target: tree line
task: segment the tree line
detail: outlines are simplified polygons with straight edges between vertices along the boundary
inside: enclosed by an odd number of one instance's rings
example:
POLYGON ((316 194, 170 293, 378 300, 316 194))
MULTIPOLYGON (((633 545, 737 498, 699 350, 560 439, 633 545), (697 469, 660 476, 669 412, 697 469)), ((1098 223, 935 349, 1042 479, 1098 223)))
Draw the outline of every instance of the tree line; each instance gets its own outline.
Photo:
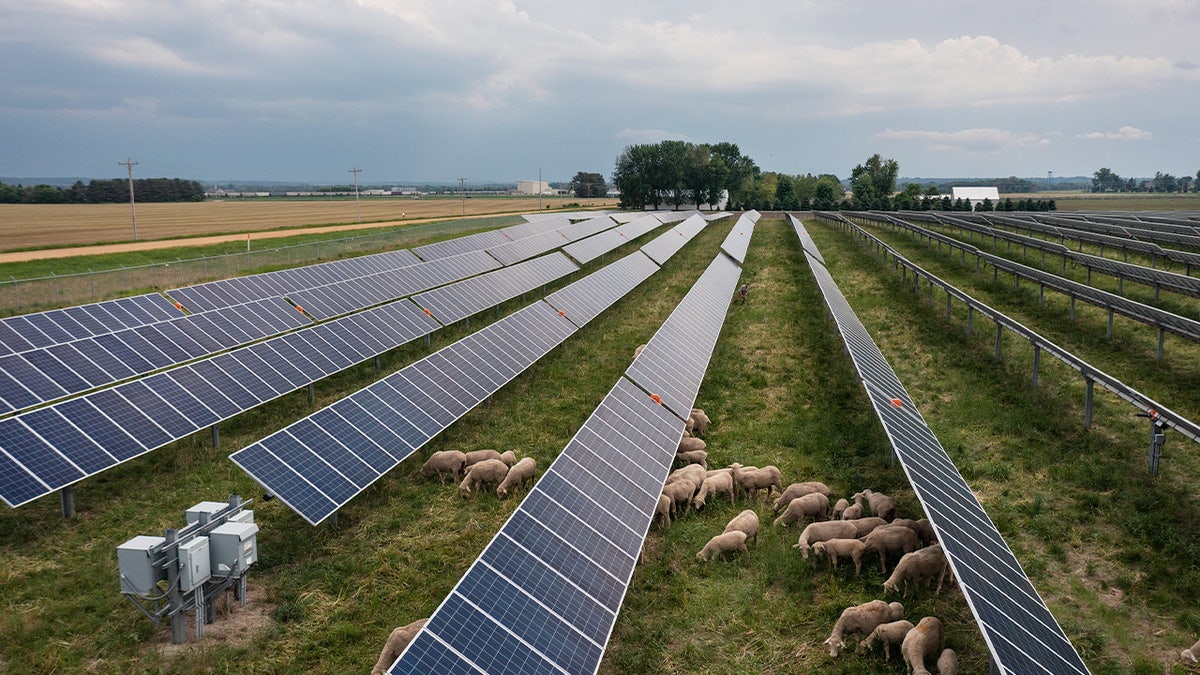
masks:
POLYGON ((1092 185, 1092 192, 1100 193, 1109 192, 1186 193, 1193 191, 1193 181, 1195 185, 1194 191, 1200 191, 1200 170, 1193 176, 1188 175, 1177 177, 1169 173, 1157 172, 1153 178, 1147 179, 1123 178, 1107 167, 1102 167, 1093 174, 1092 185))
POLYGON ((761 172, 752 159, 742 154, 734 143, 698 144, 682 141, 669 140, 654 144, 628 145, 617 159, 612 181, 620 191, 620 204, 623 208, 640 209, 667 206, 678 208, 685 204, 706 205, 716 208, 727 193, 730 205, 740 203, 761 172))
MULTIPOLYGON (((0 203, 52 204, 59 203, 124 203, 130 201, 129 182, 124 179, 90 180, 87 184, 79 181, 65 188, 49 185, 22 186, 0 183, 0 203)), ((176 178, 149 178, 133 180, 135 200, 139 202, 180 202, 203 201, 205 197, 204 189, 200 182, 176 178)))

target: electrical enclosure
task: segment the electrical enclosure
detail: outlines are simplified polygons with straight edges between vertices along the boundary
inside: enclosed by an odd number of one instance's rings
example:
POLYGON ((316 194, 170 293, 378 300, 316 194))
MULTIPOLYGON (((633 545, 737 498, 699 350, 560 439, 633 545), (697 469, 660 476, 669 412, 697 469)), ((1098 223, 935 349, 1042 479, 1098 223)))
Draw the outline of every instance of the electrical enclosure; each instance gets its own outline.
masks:
POLYGON ((165 542, 165 537, 139 535, 118 546, 117 550, 122 593, 132 593, 144 596, 156 595, 160 592, 156 587, 157 582, 166 579, 165 569, 152 566, 152 549, 165 542))
POLYGON ((241 575, 257 560, 257 551, 256 534, 259 528, 253 523, 227 522, 210 531, 209 538, 211 557, 211 573, 215 576, 241 575))
POLYGON ((178 546, 179 573, 179 585, 182 592, 189 592, 202 585, 211 578, 210 544, 207 537, 199 536, 178 546))
POLYGON ((192 524, 200 522, 200 514, 205 513, 211 515, 229 507, 228 502, 205 501, 201 501, 185 511, 186 524, 192 524))

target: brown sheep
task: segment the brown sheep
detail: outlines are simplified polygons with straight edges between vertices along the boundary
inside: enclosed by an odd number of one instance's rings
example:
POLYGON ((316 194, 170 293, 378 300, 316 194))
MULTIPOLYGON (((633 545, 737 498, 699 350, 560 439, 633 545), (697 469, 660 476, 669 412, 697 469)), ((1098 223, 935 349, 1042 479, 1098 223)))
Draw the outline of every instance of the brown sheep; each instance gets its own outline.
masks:
POLYGON ((847 608, 842 612, 829 637, 823 642, 830 647, 830 656, 836 658, 840 650, 845 646, 844 638, 853 635, 867 636, 880 624, 897 621, 903 618, 904 606, 897 602, 887 603, 881 600, 873 600, 866 603, 847 608))
POLYGON ((736 491, 745 491, 748 496, 752 495, 757 496, 758 490, 765 489, 769 498, 773 487, 782 492, 781 475, 777 467, 769 465, 756 470, 752 471, 738 463, 733 463, 730 467, 736 491))
POLYGON ((886 526, 875 529, 868 536, 860 538, 865 543, 867 552, 873 552, 879 554, 881 572, 886 572, 886 560, 889 553, 901 552, 905 555, 919 547, 919 540, 915 532, 907 527, 899 526, 886 526))
POLYGON ((815 559, 825 554, 829 557, 831 570, 835 572, 840 558, 849 557, 855 565, 856 576, 861 576, 862 559, 865 552, 865 545, 857 539, 845 539, 830 539, 812 544, 812 551, 815 559))
POLYGON ((691 450, 693 451, 677 452, 676 459, 681 460, 686 464, 696 464, 702 466, 707 470, 707 452, 704 450, 691 450))
POLYGON ((916 532, 923 545, 927 546, 936 539, 934 532, 930 523, 925 517, 918 520, 896 518, 889 524, 896 525, 903 525, 912 529, 916 532))
POLYGON ((697 512, 704 507, 706 500, 709 495, 720 494, 728 494, 732 505, 734 502, 734 485, 731 473, 716 473, 713 475, 705 478, 698 493, 692 502, 693 507, 697 512))
MULTIPOLYGON (((822 494, 828 498, 831 494, 830 489, 822 483, 818 482, 801 482, 790 484, 772 504, 773 510, 777 512, 782 509, 787 507, 791 500, 808 494, 817 493, 822 494)), ((748 470, 748 467, 743 467, 743 470, 748 470)))
POLYGON ((674 503, 672 499, 665 494, 661 494, 658 501, 653 519, 661 524, 663 529, 669 528, 674 510, 674 503))
POLYGON ((798 523, 805 525, 809 516, 816 521, 828 520, 828 500, 826 496, 819 493, 814 493, 793 499, 781 515, 774 520, 774 525, 788 526, 793 523, 798 523))
POLYGON ((863 517, 863 509, 862 505, 858 503, 853 503, 855 504, 848 505, 843 511, 841 515, 842 519, 847 520, 856 520, 863 517))
POLYGON ((518 462, 517 458, 515 454, 511 449, 502 453, 501 454, 500 458, 504 463, 510 467, 514 466, 518 462))
POLYGON ((423 465, 421 471, 423 475, 429 476, 436 472, 439 479, 439 483, 444 484, 444 474, 450 473, 457 481, 463 473, 466 463, 465 455, 460 451, 435 451, 423 465))
POLYGON ((505 499, 510 491, 515 487, 527 488, 533 485, 536 472, 536 460, 530 457, 525 457, 510 468, 504 478, 496 488, 497 496, 505 499))
POLYGON ((857 504, 861 504, 861 499, 866 498, 871 511, 872 516, 880 517, 890 522, 896 517, 896 507, 894 499, 886 494, 876 493, 868 489, 864 489, 863 491, 852 496, 853 501, 857 504))
POLYGON ((1200 639, 1189 648, 1181 651, 1181 660, 1187 663, 1195 663, 1200 662, 1200 639))
POLYGON ((687 509, 695 492, 693 484, 689 480, 683 479, 674 481, 670 481, 665 484, 662 491, 662 495, 667 497, 672 501, 672 505, 671 509, 673 513, 678 514, 679 510, 678 504, 682 503, 684 511, 687 509))
POLYGON ((705 449, 707 444, 703 439, 688 437, 684 437, 680 439, 676 454, 705 449))
POLYGON ((697 560, 710 561, 715 557, 721 557, 730 552, 748 552, 746 545, 747 534, 739 530, 732 530, 712 537, 709 541, 696 555, 697 560))
POLYGON ((852 523, 858 533, 854 537, 860 538, 865 536, 875 529, 889 524, 881 518, 875 517, 867 517, 856 519, 844 519, 844 522, 852 523))
POLYGON ((927 617, 921 619, 918 623, 905 637, 901 646, 901 653, 910 672, 914 675, 930 675, 925 666, 926 659, 938 655, 945 646, 943 623, 935 617, 927 617))
POLYGON ((703 410, 697 409, 692 409, 689 419, 693 422, 693 432, 695 436, 702 437, 706 435, 707 426, 711 423, 711 419, 705 414, 703 410))
POLYGON ((957 675, 958 671, 958 663, 956 653, 951 649, 948 648, 943 650, 937 661, 938 675, 957 675))
POLYGON ((831 510, 831 520, 840 520, 844 519, 844 513, 849 504, 845 498, 839 498, 831 510))
POLYGON ((896 592, 903 584, 903 596, 906 597, 909 581, 923 582, 928 586, 935 577, 938 581, 937 593, 940 593, 941 584, 948 567, 948 562, 940 545, 936 543, 930 546, 913 551, 904 555, 897 564, 892 574, 883 584, 885 595, 889 592, 896 592))
POLYGON ((809 524, 802 532, 797 543, 792 547, 800 549, 803 558, 807 559, 811 545, 823 541, 835 539, 855 538, 857 531, 855 527, 845 521, 828 521, 809 524))
POLYGON ((690 464, 681 468, 671 472, 668 477, 667 484, 679 480, 684 480, 693 486, 693 494, 699 490, 708 473, 705 468, 699 465, 690 464))
POLYGON ((371 675, 383 675, 391 666, 429 619, 421 619, 404 626, 395 628, 390 634, 378 659, 371 671, 371 675))
POLYGON ((882 624, 876 627, 866 639, 860 643, 856 651, 861 654, 878 642, 883 644, 885 653, 885 659, 890 659, 890 648, 892 644, 901 645, 908 632, 915 626, 906 619, 882 624))
POLYGON ((466 498, 475 486, 487 484, 500 484, 508 474, 509 468, 504 462, 498 459, 486 459, 469 467, 465 476, 459 487, 459 495, 466 498))

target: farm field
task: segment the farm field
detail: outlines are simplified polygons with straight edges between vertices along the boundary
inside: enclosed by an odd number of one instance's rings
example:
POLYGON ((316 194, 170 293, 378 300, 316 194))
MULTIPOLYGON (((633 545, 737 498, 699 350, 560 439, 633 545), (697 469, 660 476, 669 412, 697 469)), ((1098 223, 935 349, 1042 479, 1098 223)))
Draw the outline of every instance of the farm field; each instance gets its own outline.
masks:
MULTIPOLYGON (((52 497, 0 514, 0 672, 366 672, 389 630, 431 613, 518 503, 486 494, 464 501, 449 487, 420 477, 418 456, 411 458, 343 509, 335 522, 312 528, 279 502, 261 502, 257 485, 227 459, 227 454, 379 377, 368 362, 318 383, 314 405, 302 390, 223 425, 219 451, 204 432, 85 481, 76 488, 77 518, 64 522, 52 497), (119 594, 114 547, 131 537, 181 525, 183 509, 201 500, 223 500, 231 492, 254 498, 261 561, 251 571, 250 605, 208 627, 208 636, 179 649, 119 594)), ((1099 393, 1093 429, 1082 429, 1083 382, 1045 358, 1039 388, 1029 386, 1030 350, 1008 338, 1002 363, 993 362, 988 325, 965 337, 965 313, 947 322, 943 304, 915 296, 883 265, 838 229, 808 221, 832 274, 1094 673, 1161 673, 1200 632, 1194 600, 1200 590, 1200 505, 1188 479, 1200 469, 1190 442, 1169 437, 1160 478, 1145 476, 1146 429, 1127 404, 1099 393)), ((763 217, 756 228, 742 276, 752 285, 748 304, 731 308, 696 404, 715 419, 708 435, 710 465, 777 464, 786 482, 821 479, 840 497, 867 487, 897 496, 901 516, 920 517, 919 507, 899 467, 887 463, 887 441, 852 371, 790 226, 781 218, 763 217)), ((683 516, 667 530, 652 529, 601 667, 602 673, 830 673, 903 672, 899 658, 847 653, 832 661, 822 643, 842 608, 882 596, 882 574, 868 562, 860 579, 844 566, 834 574, 790 548, 799 532, 770 526, 770 505, 754 505, 764 523, 758 546, 734 562, 700 564, 693 555, 746 504, 723 504, 683 516)), ((425 447, 422 454, 445 449, 509 448, 547 467, 714 256, 733 223, 731 218, 713 223, 651 279, 425 447)), ((1104 340, 1103 314, 1082 312, 1074 325, 1065 320, 1065 302, 1038 307, 1036 291, 973 278, 973 270, 892 233, 875 232, 914 260, 1193 419, 1200 416, 1200 348, 1172 339, 1164 363, 1154 362, 1153 330, 1119 321, 1113 341, 1104 340)), ((923 589, 905 598, 906 618, 939 615, 964 673, 986 672, 986 649, 962 596, 954 588, 936 597, 923 589)), ((427 353, 420 342, 384 356, 384 374, 427 353)), ((469 332, 461 323, 434 335, 435 349, 469 332)), ((495 318, 487 311, 471 321, 473 330, 495 318)))

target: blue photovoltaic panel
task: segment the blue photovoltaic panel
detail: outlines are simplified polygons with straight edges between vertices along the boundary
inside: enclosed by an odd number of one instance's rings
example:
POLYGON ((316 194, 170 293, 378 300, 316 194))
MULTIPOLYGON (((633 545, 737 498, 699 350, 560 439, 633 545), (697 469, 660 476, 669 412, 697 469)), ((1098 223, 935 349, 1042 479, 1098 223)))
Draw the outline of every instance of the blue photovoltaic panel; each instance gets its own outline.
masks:
POLYGON ((563 251, 581 263, 586 263, 622 246, 649 232, 662 226, 662 222, 650 214, 611 229, 605 230, 593 236, 578 240, 564 247, 563 251))
POLYGON ((579 281, 546 297, 547 302, 578 326, 582 327, 657 271, 659 267, 639 250, 579 281))
POLYGON ((487 249, 487 252, 503 264, 508 265, 563 247, 571 241, 558 230, 554 230, 503 244, 487 249))
POLYGON ((414 296, 416 302, 431 312, 434 317, 445 324, 451 324, 493 306, 539 287, 578 270, 578 266, 559 251, 548 255, 521 263, 414 296))
POLYGON ((643 246, 642 250, 659 265, 663 265, 668 260, 694 237, 708 222, 698 215, 692 215, 682 222, 643 246))
MULTIPOLYGON (((851 355, 867 393, 896 454, 943 547, 964 596, 974 614, 1000 673, 1085 673, 1089 672, 980 504, 922 417, 876 344, 867 333, 824 266, 810 253, 807 259, 851 355)), ((804 227, 795 222, 798 234, 804 227)))
POLYGON ((745 263, 745 256, 747 252, 757 219, 758 213, 754 210, 741 215, 720 247, 740 264, 745 263))

